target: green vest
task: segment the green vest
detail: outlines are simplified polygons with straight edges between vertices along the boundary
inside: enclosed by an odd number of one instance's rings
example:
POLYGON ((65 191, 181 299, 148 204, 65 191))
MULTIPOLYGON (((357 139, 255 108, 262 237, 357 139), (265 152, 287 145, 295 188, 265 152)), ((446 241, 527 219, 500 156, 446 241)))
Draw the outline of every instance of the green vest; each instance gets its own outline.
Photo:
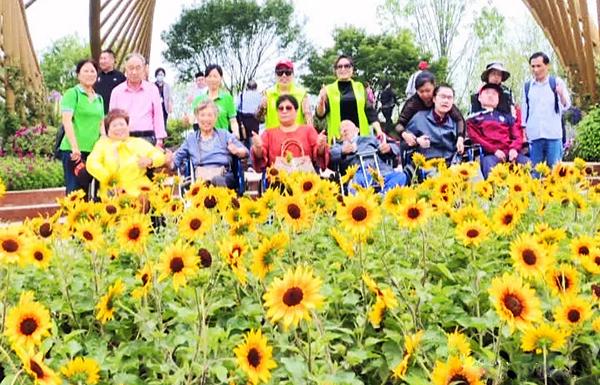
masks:
MULTIPOLYGON (((280 126, 278 115, 276 102, 279 96, 281 95, 277 84, 267 90, 266 94, 267 100, 267 108, 265 121, 266 129, 276 128, 280 126)), ((305 124, 305 120, 302 105, 303 100, 306 95, 306 90, 302 87, 292 83, 289 94, 295 97, 298 103, 299 107, 297 111, 296 123, 300 125, 305 124)))
MULTIPOLYGON (((338 81, 336 81, 326 86, 326 90, 329 106, 329 113, 327 119, 327 127, 328 139, 330 143, 335 139, 340 138, 341 115, 340 110, 340 101, 341 97, 338 85, 338 81)), ((362 83, 351 80, 351 82, 357 105, 359 124, 359 131, 361 136, 366 136, 370 135, 370 129, 365 112, 365 106, 366 100, 364 87, 362 83)))

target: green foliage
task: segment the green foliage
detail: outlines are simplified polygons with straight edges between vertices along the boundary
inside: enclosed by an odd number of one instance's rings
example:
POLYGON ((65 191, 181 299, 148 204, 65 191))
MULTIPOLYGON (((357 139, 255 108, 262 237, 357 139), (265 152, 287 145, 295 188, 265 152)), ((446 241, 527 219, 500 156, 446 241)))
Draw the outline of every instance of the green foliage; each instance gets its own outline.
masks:
POLYGON ((192 128, 192 126, 188 120, 180 119, 169 119, 167 129, 168 136, 164 142, 165 148, 175 149, 179 147, 184 141, 186 132, 192 128))
POLYGON ((6 186, 7 190, 18 190, 37 189, 55 187, 60 187, 64 185, 64 180, 62 164, 54 159, 45 157, 15 157, 9 156, 7 157, 0 157, 0 178, 6 186))
POLYGON ((75 71, 75 67, 78 61, 90 57, 90 50, 88 45, 76 35, 68 35, 53 42, 53 43, 42 56, 41 61, 41 68, 47 89, 62 92, 77 83, 75 71))
POLYGON ((22 157, 23 156, 36 156, 49 157, 53 156, 54 147, 57 131, 57 127, 36 126, 38 127, 24 127, 16 131, 17 132, 8 139, 4 148, 4 151, 9 155, 22 157))
MULTIPOLYGON (((313 93, 318 93, 323 84, 329 83, 335 80, 333 65, 338 54, 346 54, 353 57, 356 79, 363 82, 367 81, 378 86, 384 81, 389 80, 397 94, 403 93, 398 91, 404 90, 411 74, 416 71, 418 62, 422 59, 431 60, 429 55, 422 57, 409 31, 405 30, 395 35, 386 34, 382 35, 367 35, 364 30, 353 27, 347 27, 333 31, 334 46, 321 53, 314 51, 308 57, 309 74, 302 76, 303 84, 313 93)), ((445 79, 446 59, 431 63, 431 69, 438 78, 445 79)))
POLYGON ((255 76, 258 70, 265 61, 279 56, 302 57, 307 46, 301 33, 301 26, 293 19, 294 8, 291 1, 281 0, 266 0, 260 4, 253 0, 209 0, 196 7, 184 10, 179 19, 161 35, 168 48, 163 52, 164 58, 178 69, 181 79, 189 81, 198 70, 203 70, 208 64, 217 63, 224 67, 226 87, 234 93, 244 88, 247 81, 255 76))
POLYGON ((576 127, 576 131, 574 152, 575 156, 579 157, 587 161, 600 161, 600 106, 596 106, 589 110, 587 114, 576 127))

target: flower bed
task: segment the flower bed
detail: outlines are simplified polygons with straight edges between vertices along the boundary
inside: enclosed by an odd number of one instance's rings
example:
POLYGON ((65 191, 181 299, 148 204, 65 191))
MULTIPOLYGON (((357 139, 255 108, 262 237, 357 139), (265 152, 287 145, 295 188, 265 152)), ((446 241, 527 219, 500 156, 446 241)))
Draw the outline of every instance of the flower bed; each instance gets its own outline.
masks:
POLYGON ((471 183, 475 165, 464 164, 416 187, 392 189, 383 199, 369 190, 347 197, 338 196, 336 185, 309 175, 280 176, 284 193, 269 189, 259 200, 239 199, 226 190, 193 185, 183 202, 172 197, 172 189, 158 185, 151 191, 151 212, 140 215, 137 201, 118 197, 101 203, 84 203, 74 194, 61 202, 65 223, 57 223, 57 217, 39 218, 15 227, 0 228, 1 298, 5 313, 0 348, 3 383, 42 383, 163 384, 264 383, 281 384, 485 384, 596 383, 600 368, 598 357, 600 245, 597 220, 600 207, 600 188, 588 188, 581 162, 550 171, 539 169, 546 177, 534 181, 522 170, 497 167, 488 182, 471 183))
POLYGON ((64 180, 62 164, 57 160, 47 157, 20 157, 6 156, 0 158, 0 177, 6 186, 7 190, 12 191, 58 187, 64 186, 64 180))

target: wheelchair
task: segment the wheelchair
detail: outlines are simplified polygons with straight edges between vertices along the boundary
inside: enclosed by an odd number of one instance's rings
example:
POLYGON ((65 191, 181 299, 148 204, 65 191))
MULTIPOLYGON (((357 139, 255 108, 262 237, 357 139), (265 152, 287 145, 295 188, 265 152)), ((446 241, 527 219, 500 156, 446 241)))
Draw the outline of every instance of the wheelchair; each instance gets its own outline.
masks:
MULTIPOLYGON (((196 178, 191 158, 188 158, 183 166, 177 168, 177 174, 179 179, 178 188, 179 197, 183 197, 190 186, 196 182, 196 178)), ((242 160, 236 156, 232 156, 231 169, 235 179, 236 183, 235 189, 238 196, 242 196, 244 194, 246 185, 242 160)))

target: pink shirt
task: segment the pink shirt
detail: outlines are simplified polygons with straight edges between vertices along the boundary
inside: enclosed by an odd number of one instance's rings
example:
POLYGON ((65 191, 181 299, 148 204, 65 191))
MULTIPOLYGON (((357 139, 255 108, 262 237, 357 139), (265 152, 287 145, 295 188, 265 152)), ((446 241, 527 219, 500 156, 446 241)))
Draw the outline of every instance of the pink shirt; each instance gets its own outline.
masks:
POLYGON ((110 101, 110 109, 117 108, 125 110, 129 115, 129 126, 131 132, 142 131, 154 131, 156 139, 161 139, 166 138, 167 134, 165 129, 160 95, 157 86, 147 81, 143 80, 140 87, 136 89, 131 88, 127 81, 120 84, 112 90, 110 101))

